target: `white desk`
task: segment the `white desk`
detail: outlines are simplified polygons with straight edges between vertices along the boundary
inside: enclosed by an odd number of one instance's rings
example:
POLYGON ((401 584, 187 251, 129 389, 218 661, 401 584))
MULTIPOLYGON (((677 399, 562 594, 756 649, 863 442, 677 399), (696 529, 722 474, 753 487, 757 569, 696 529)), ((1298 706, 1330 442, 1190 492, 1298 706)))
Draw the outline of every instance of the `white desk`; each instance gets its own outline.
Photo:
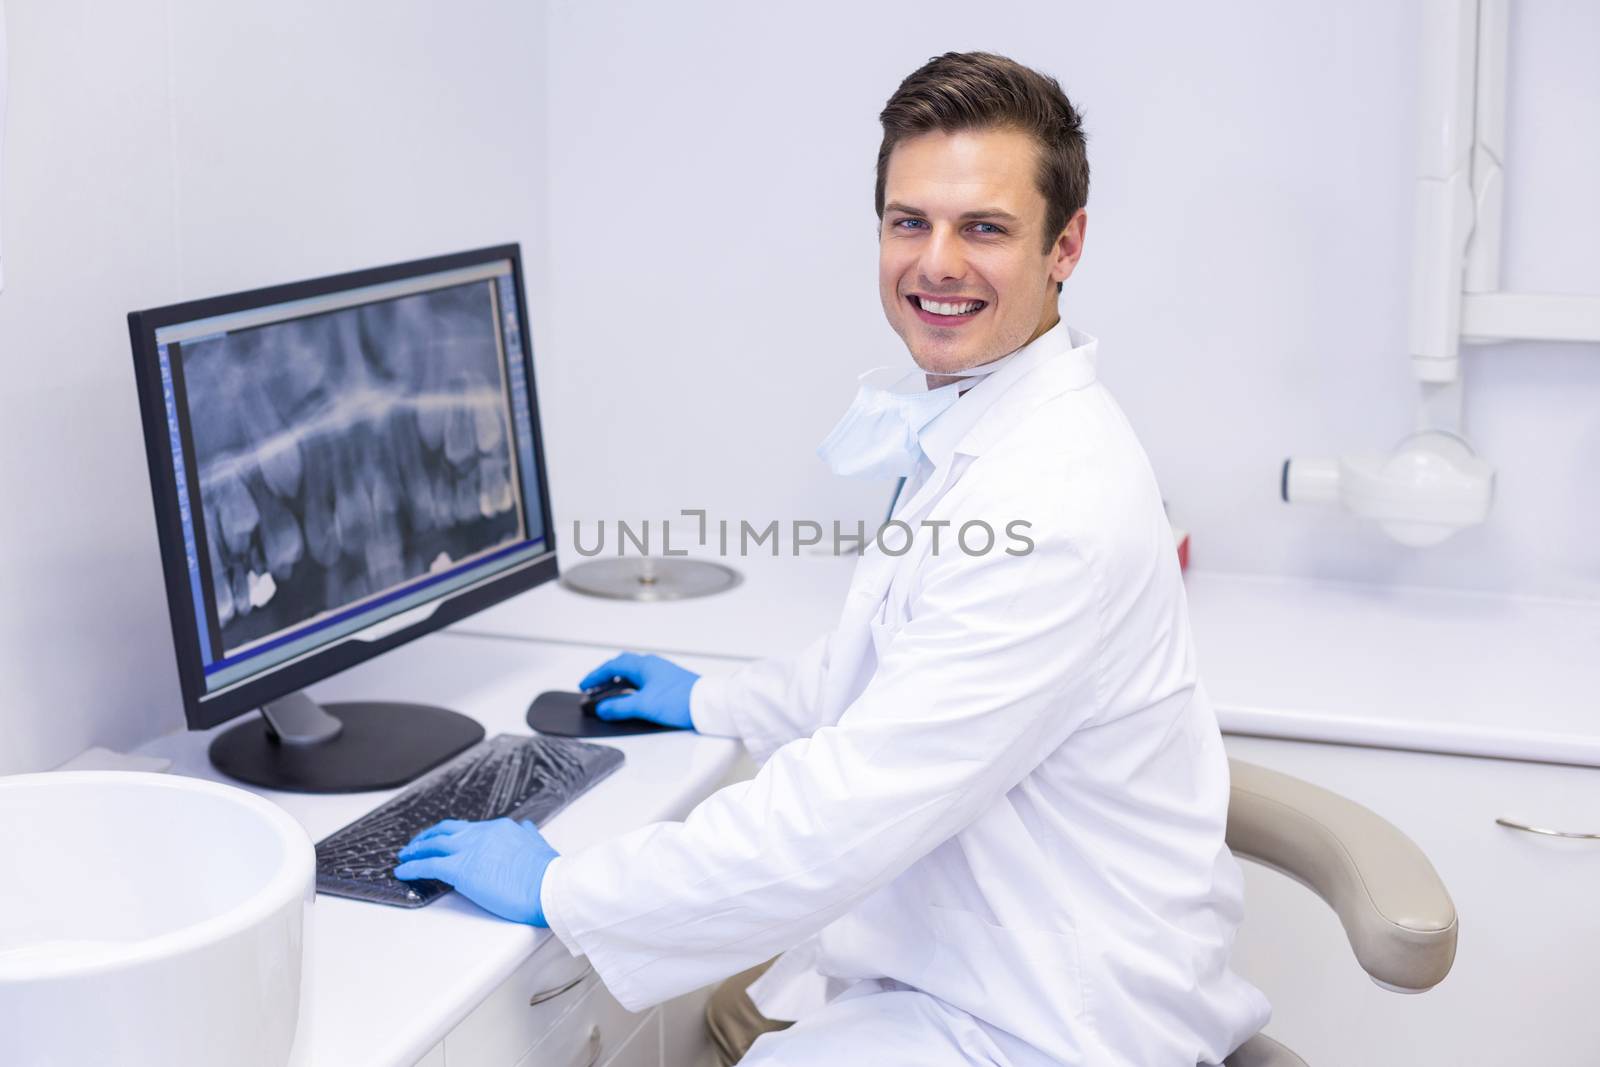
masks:
MULTIPOLYGON (((411 1067, 552 935, 547 931, 500 920, 453 894, 423 909, 407 910, 324 896, 317 897, 307 940, 306 993, 293 1063, 306 1067, 411 1067)), ((598 661, 595 649, 483 640, 441 634, 425 638, 311 689, 317 699, 391 699, 438 703, 478 719, 490 733, 529 733, 523 718, 529 700, 542 689, 569 688, 598 661)), ((653 821, 681 818, 725 777, 738 755, 737 742, 682 733, 608 740, 626 753, 626 764, 548 823, 547 837, 558 850, 571 849, 653 821)), ((319 796, 258 790, 297 818, 315 842, 398 792, 319 796)), ((172 772, 224 781, 210 766, 205 751, 214 732, 167 734, 139 751, 173 759, 172 772)), ((704 673, 726 669, 727 665, 686 659, 685 664, 704 673)))
POLYGON ((606 649, 753 659, 799 651, 831 626, 845 597, 857 557, 810 555, 773 557, 757 556, 719 560, 739 571, 744 580, 732 589, 707 597, 677 601, 639 602, 611 600, 577 593, 555 582, 545 584, 457 624, 451 632, 591 645, 606 649))
MULTIPOLYGON (((1514 598, 1421 589, 1400 589, 1195 572, 1185 578, 1202 674, 1225 733, 1600 766, 1600 603, 1514 598)), ((637 604, 584 596, 550 583, 459 624, 455 632, 676 653, 755 658, 796 651, 833 624, 846 591, 855 558, 800 556, 729 561, 746 573, 744 584, 726 593, 691 601, 637 604)))
MULTIPOLYGON (((1203 674, 1225 732, 1246 735, 1600 766, 1600 605, 1196 574, 1187 587, 1203 674)), ((689 602, 642 604, 587 598, 551 584, 313 689, 318 698, 387 698, 440 702, 480 719, 491 732, 524 732, 525 705, 540 689, 569 687, 615 648, 665 651, 701 672, 727 671, 742 660, 797 648, 832 623, 854 560, 804 557, 747 567, 745 584, 726 594, 689 602)), ((546 932, 502 922, 453 897, 416 912, 319 897, 308 949, 309 1009, 301 1030, 296 1063, 345 1067, 410 1067, 551 936, 546 932)), ((1512 937, 1527 924, 1524 891, 1509 881, 1500 899, 1483 888, 1500 885, 1483 867, 1520 871, 1530 885, 1593 885, 1592 871, 1552 870, 1546 856, 1524 862, 1516 850, 1544 847, 1475 816, 1471 849, 1460 848, 1461 827, 1428 824, 1435 809, 1460 810, 1470 799, 1540 822, 1593 829, 1588 772, 1402 755, 1234 739, 1229 748, 1356 795, 1418 838, 1492 936, 1512 937), (1423 788, 1449 778, 1451 790, 1423 788)), ((680 817, 721 780, 737 756, 736 744, 690 734, 617 740, 629 757, 626 767, 551 822, 548 833, 559 850, 651 821, 680 817)), ((1549 972, 1534 949, 1526 972, 1478 966, 1465 948, 1456 987, 1472 994, 1451 1004, 1456 1017, 1490 1017, 1514 978, 1526 996, 1554 996, 1556 987, 1590 988, 1593 975, 1549 972)), ((319 839, 392 794, 336 797, 271 794, 319 839)), ((174 771, 215 778, 204 755, 209 734, 175 734, 142 750, 175 759, 174 771)), ((1284 975, 1267 985, 1288 1004, 1312 1005, 1308 1019, 1353 991, 1366 993, 1356 974, 1341 985, 1312 992, 1292 988, 1284 975)), ((1441 1020, 1411 1012, 1396 998, 1382 1006, 1352 1002, 1341 1020, 1396 1011, 1392 1032, 1441 1020)), ((1549 925, 1576 922, 1568 901, 1540 901, 1549 925)), ((1253 913, 1270 923, 1279 906, 1258 892, 1253 913)), ((1287 1010, 1281 1037, 1301 1039, 1287 1010)), ((1343 956, 1334 929, 1327 959, 1343 956)), ((1343 1036, 1334 1034, 1327 1047, 1348 1052, 1343 1036)), ((1319 1047, 1307 1022, 1305 1051, 1319 1047)))
POLYGON ((1186 580, 1202 674, 1225 732, 1275 738, 1335 742, 1432 752, 1600 766, 1600 603, 1514 598, 1444 591, 1291 581, 1195 573, 1186 580))

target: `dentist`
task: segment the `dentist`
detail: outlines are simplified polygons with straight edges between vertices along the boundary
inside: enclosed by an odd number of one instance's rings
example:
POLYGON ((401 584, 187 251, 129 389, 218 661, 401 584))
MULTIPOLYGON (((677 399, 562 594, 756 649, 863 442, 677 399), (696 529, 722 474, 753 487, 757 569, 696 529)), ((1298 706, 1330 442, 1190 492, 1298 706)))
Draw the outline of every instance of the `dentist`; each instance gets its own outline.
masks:
POLYGON ((1125 417, 1095 375, 1096 341, 1059 320, 1058 293, 1084 251, 1088 167, 1080 119, 1055 80, 997 55, 951 53, 932 60, 903 81, 884 109, 877 172, 881 303, 920 371, 913 389, 865 386, 820 451, 837 472, 908 476, 893 516, 917 532, 903 555, 867 546, 834 629, 794 657, 751 664, 725 677, 699 677, 659 657, 624 654, 595 669, 582 684, 621 674, 639 688, 599 709, 742 740, 761 765, 756 777, 713 794, 680 823, 660 823, 558 858, 529 823, 446 823, 422 832, 402 853, 397 876, 440 878, 503 917, 549 926, 573 953, 586 955, 616 998, 636 1010, 745 971, 713 997, 711 1028, 727 1062, 761 1065, 1189 1065, 1218 1063, 1266 1021, 1265 999, 1228 968, 1241 908, 1241 875, 1223 840, 1230 782, 1217 724, 1199 677, 1175 552, 1152 470, 1125 417), (1002 535, 984 550, 982 529, 1026 531, 1026 546, 1002 535), (780 959, 745 991, 765 960, 780 959))

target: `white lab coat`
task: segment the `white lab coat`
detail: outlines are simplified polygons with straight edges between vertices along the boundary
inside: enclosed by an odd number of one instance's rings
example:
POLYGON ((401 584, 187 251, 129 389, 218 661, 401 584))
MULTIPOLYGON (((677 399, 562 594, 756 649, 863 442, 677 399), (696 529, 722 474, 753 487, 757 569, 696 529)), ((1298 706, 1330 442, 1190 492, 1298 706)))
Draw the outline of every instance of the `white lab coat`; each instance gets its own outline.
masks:
POLYGON ((797 1064, 965 1062, 1172 1065, 1218 1062, 1267 1020, 1266 1000, 1227 966, 1242 908, 1241 873, 1223 841, 1229 782, 1218 726, 1199 679, 1176 554, 1150 465, 1123 414, 1094 375, 1095 340, 1061 323, 976 384, 922 434, 925 479, 895 513, 910 525, 946 520, 937 554, 926 526, 909 552, 893 557, 871 545, 859 562, 836 628, 797 656, 757 663, 695 684, 690 711, 700 732, 741 738, 762 765, 754 778, 716 792, 680 823, 658 823, 553 862, 541 896, 551 927, 572 952, 586 954, 614 996, 635 1009, 690 991, 793 948, 752 995, 765 1010, 780 1009, 803 969, 814 968, 847 997, 758 1045, 758 1062, 797 1064), (969 556, 954 543, 960 525, 981 518, 998 534, 994 551, 969 556), (874 1046, 870 1005, 888 993, 897 1006, 916 998, 874 1046), (827 1040, 826 1017, 849 1011, 854 1050, 827 1040), (1006 528, 1023 519, 1034 550, 1015 556, 1006 528), (944 1019, 942 1034, 910 1019, 944 1019), (990 1042, 951 1041, 955 1029, 990 1042))

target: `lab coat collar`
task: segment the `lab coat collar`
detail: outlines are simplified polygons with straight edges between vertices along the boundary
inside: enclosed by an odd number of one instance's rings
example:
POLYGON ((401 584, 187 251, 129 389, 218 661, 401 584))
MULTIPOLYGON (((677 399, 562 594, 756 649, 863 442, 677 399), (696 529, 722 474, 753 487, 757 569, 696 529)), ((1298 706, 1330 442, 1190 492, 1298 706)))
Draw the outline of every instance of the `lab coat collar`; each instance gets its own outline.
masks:
POLYGON ((1061 321, 1031 342, 998 361, 1002 364, 962 395, 959 400, 927 426, 918 437, 921 448, 936 470, 945 468, 956 453, 977 456, 1035 406, 1063 392, 1084 388, 1094 381, 1097 339, 1061 321), (1012 388, 1027 380, 1026 388, 1012 388))

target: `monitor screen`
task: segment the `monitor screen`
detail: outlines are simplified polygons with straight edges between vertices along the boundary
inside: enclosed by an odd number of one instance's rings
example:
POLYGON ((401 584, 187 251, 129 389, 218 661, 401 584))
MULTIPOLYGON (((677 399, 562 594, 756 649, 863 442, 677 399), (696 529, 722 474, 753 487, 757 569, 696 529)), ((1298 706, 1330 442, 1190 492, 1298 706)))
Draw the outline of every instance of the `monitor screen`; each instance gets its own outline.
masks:
POLYGON ((554 574, 554 559, 516 250, 513 246, 130 315, 146 410, 146 428, 180 661, 192 726, 213 724, 331 672, 476 609, 554 574), (441 605, 543 562, 549 566, 490 597, 476 596, 439 619, 441 605), (303 669, 321 653, 341 644, 355 646, 314 670, 303 669), (245 702, 217 698, 249 690, 245 702))

